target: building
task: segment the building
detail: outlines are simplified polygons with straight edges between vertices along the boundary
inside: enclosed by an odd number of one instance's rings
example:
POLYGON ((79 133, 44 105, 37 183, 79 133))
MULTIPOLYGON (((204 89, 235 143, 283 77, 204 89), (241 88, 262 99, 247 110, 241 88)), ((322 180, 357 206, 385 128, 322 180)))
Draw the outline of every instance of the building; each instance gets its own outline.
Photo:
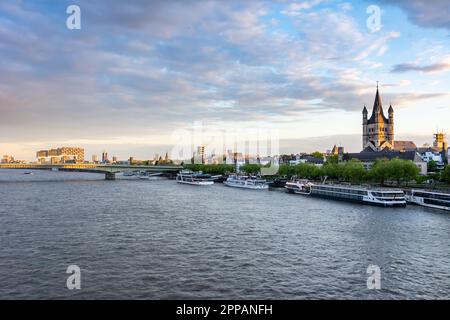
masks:
POLYGON ((378 84, 373 109, 370 118, 368 118, 368 111, 365 105, 363 109, 363 150, 381 151, 385 149, 393 150, 394 146, 394 111, 391 105, 388 110, 388 118, 385 117, 379 92, 378 84))
POLYGON ((433 147, 435 147, 439 149, 440 150, 449 148, 448 147, 448 143, 447 145, 446 137, 445 133, 441 132, 442 133, 435 133, 434 136, 433 147))
POLYGON ((99 159, 97 155, 92 155, 92 162, 94 163, 98 163, 99 159))
POLYGON ((2 165, 3 164, 14 163, 15 161, 14 157, 10 155, 4 155, 1 160, 2 165))
POLYGON ((326 160, 323 156, 323 158, 318 158, 311 155, 303 154, 301 155, 296 155, 294 159, 288 161, 289 165, 294 165, 303 164, 301 163, 313 164, 320 167, 326 162, 326 160))
POLYGON ((108 153, 104 151, 103 153, 102 151, 102 163, 106 163, 109 162, 108 157, 108 153))
POLYGON ((417 150, 417 147, 414 142, 410 141, 395 141, 394 144, 394 151, 412 151, 417 150))
POLYGON ((112 163, 117 163, 117 157, 115 156, 113 156, 112 161, 112 163))
POLYGON ((77 147, 59 147, 59 148, 47 150, 43 150, 37 151, 36 155, 38 163, 62 164, 67 163, 84 163, 84 149, 77 147))
POLYGON ((417 149, 417 151, 420 155, 423 160, 424 161, 428 163, 432 161, 435 162, 437 171, 438 170, 443 170, 445 166, 446 155, 445 154, 445 149, 440 149, 437 147, 422 147, 417 149))
POLYGON ((196 154, 199 162, 200 160, 203 165, 205 162, 205 146, 203 145, 197 147, 197 152, 196 154))

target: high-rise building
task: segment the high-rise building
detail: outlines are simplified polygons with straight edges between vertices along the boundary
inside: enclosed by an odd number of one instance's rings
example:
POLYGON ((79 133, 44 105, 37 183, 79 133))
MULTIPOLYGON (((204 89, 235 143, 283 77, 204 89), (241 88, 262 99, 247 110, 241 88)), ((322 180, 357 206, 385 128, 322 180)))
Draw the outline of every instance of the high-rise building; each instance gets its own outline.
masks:
POLYGON ((39 163, 63 164, 64 163, 80 163, 84 162, 84 149, 77 147, 59 147, 59 148, 47 150, 43 150, 37 151, 36 156, 39 163))
POLYGON ((377 89, 372 113, 370 118, 368 118, 368 111, 366 107, 363 108, 363 150, 380 151, 386 149, 392 150, 394 147, 394 111, 391 105, 389 108, 388 113, 388 118, 385 117, 383 110, 381 99, 377 84, 377 89))
POLYGON ((94 163, 98 163, 99 159, 97 155, 92 155, 92 162, 94 163))
POLYGON ((114 163, 118 162, 117 161, 117 157, 115 156, 113 156, 112 161, 114 163))
POLYGON ((206 163, 205 162, 205 146, 203 145, 197 147, 197 154, 196 154, 198 158, 198 161, 201 161, 202 164, 206 163))
POLYGON ((102 163, 104 163, 108 162, 108 153, 104 151, 102 154, 102 163))
POLYGON ((433 147, 435 147, 439 149, 440 150, 445 149, 445 151, 448 147, 447 140, 446 142, 446 137, 445 133, 441 132, 442 133, 435 133, 434 136, 433 147))
POLYGON ((6 164, 10 163, 14 163, 15 160, 13 156, 9 155, 4 155, 2 159, 1 158, 1 163, 6 164))

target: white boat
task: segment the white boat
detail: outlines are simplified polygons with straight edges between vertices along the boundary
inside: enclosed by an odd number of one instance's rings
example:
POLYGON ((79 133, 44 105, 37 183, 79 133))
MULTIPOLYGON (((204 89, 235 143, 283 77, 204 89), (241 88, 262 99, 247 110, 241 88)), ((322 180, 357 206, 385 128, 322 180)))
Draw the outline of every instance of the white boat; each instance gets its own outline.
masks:
POLYGON ((341 185, 327 184, 322 183, 318 184, 302 181, 298 181, 294 182, 288 182, 285 187, 289 192, 309 196, 360 203, 386 207, 406 207, 406 201, 404 192, 401 190, 381 188, 374 188, 362 186, 341 185))
POLYGON ((260 179, 256 177, 243 176, 235 175, 230 175, 224 183, 224 185, 231 187, 243 188, 247 189, 260 190, 266 190, 270 187, 269 186, 266 180, 260 179))
POLYGON ((200 171, 201 172, 194 172, 190 170, 182 170, 177 174, 176 181, 179 183, 186 184, 204 186, 211 185, 215 184, 212 176, 208 174, 204 174, 200 171))
POLYGON ((410 193, 408 192, 405 197, 408 203, 416 204, 421 206, 438 209, 450 211, 450 194, 448 193, 439 192, 422 190, 413 189, 410 193))
POLYGON ((138 176, 139 179, 144 180, 158 180, 163 178, 161 173, 155 173, 141 172, 138 176))
POLYGON ((292 180, 294 181, 290 181, 286 182, 285 187, 289 193, 296 193, 298 194, 303 193, 305 192, 304 188, 305 186, 308 182, 308 180, 292 180))

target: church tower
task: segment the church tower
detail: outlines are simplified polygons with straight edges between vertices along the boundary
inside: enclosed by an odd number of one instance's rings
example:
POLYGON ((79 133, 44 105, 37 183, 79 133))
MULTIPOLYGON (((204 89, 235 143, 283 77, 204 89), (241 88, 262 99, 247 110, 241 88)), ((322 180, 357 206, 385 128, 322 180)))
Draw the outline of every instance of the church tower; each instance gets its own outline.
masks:
POLYGON ((391 105, 388 111, 388 119, 384 115, 381 98, 379 93, 378 84, 373 109, 370 118, 368 118, 368 110, 364 105, 363 114, 363 150, 368 151, 373 151, 377 152, 386 149, 390 150, 394 148, 394 111, 391 105))

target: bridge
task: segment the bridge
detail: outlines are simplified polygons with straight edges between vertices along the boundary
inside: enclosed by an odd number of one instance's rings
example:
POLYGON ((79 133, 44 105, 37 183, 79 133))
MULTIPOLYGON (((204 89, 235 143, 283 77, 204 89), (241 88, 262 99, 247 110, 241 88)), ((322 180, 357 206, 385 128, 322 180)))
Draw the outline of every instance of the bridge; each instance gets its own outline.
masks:
POLYGON ((183 166, 162 166, 140 165, 125 165, 103 164, 0 164, 0 169, 13 169, 36 170, 45 170, 68 171, 77 172, 100 173, 105 173, 105 180, 115 180, 116 173, 126 172, 141 171, 156 173, 164 173, 173 174, 183 169, 183 166))

